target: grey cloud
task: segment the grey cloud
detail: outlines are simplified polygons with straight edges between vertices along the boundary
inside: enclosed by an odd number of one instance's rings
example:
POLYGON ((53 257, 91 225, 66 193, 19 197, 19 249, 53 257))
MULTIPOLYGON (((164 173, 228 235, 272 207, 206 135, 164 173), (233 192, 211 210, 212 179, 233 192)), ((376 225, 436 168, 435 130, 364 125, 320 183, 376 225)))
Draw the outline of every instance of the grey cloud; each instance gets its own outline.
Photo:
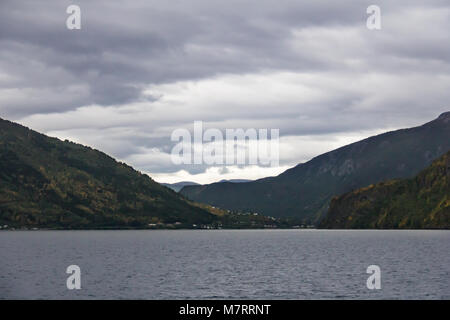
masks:
MULTIPOLYGON (((24 1, 2 0, 0 6, 0 116, 24 122, 40 130, 78 138, 123 159, 145 154, 149 148, 156 148, 167 155, 171 150, 170 133, 174 128, 191 126, 194 120, 203 120, 209 125, 222 129, 232 127, 280 128, 281 135, 323 135, 415 125, 435 117, 449 106, 450 93, 450 5, 446 0, 418 1, 376 1, 382 9, 382 30, 374 32, 365 29, 366 9, 373 1, 244 1, 240 0, 222 1, 201 0, 193 1, 77 1, 82 10, 82 31, 70 31, 65 28, 66 8, 73 1, 24 1), (167 102, 163 96, 142 93, 150 86, 188 81, 197 82, 229 75, 258 75, 265 80, 282 71, 308 75, 299 83, 320 91, 319 98, 301 102, 297 94, 271 106, 260 99, 248 100, 243 96, 236 96, 234 102, 212 98, 209 106, 199 106, 192 103, 183 108, 167 102), (79 110, 92 106, 89 113, 79 110)), ((169 172, 179 170, 164 159, 155 157, 138 163, 140 168, 154 172, 169 172)), ((267 82, 267 88, 258 88, 264 98, 279 84, 267 82)), ((184 167, 192 173, 204 172, 207 167, 184 167)), ((288 89, 279 93, 289 95, 288 89)))
MULTIPOLYGON (((328 28, 348 26, 364 27, 366 2, 342 1, 335 3, 324 1, 299 2, 295 1, 231 1, 223 2, 197 1, 169 3, 158 1, 111 2, 107 1, 79 1, 82 11, 82 31, 70 31, 65 28, 65 9, 70 1, 37 1, 29 2, 3 1, 0 16, 0 32, 2 51, 13 52, 29 62, 16 67, 16 74, 22 74, 22 85, 39 87, 47 81, 40 72, 35 74, 34 62, 53 68, 59 67, 65 74, 65 83, 74 85, 87 84, 90 91, 72 104, 73 98, 59 105, 60 111, 73 109, 77 106, 90 104, 113 105, 139 100, 142 86, 151 83, 160 83, 208 77, 223 73, 257 72, 261 70, 296 70, 304 72, 344 67, 339 61, 332 63, 332 52, 337 48, 329 47, 330 58, 319 57, 306 46, 304 51, 293 51, 287 43, 291 38, 291 30, 314 27, 328 28), (19 51, 11 43, 20 43, 23 49, 19 51)), ((434 50, 428 45, 412 52, 397 38, 394 43, 388 43, 395 54, 411 58, 422 55, 438 54, 448 63, 448 46, 441 42, 433 44, 444 50, 434 50)), ((44 105, 52 102, 42 96, 42 101, 36 100, 36 105, 30 104, 30 113, 50 111, 44 105)), ((381 1, 381 6, 385 5, 387 14, 404 9, 401 5, 381 1)), ((379 60, 376 55, 383 55, 383 49, 376 51, 370 62, 379 60)), ((334 45, 348 45, 348 40, 337 40, 334 45)), ((442 5, 442 1, 433 1, 429 5, 442 5)), ((8 114, 14 117, 14 112, 8 109, 8 114)), ((413 6, 415 2, 408 2, 408 6, 413 6)), ((15 60, 4 62, 13 64, 15 60)))

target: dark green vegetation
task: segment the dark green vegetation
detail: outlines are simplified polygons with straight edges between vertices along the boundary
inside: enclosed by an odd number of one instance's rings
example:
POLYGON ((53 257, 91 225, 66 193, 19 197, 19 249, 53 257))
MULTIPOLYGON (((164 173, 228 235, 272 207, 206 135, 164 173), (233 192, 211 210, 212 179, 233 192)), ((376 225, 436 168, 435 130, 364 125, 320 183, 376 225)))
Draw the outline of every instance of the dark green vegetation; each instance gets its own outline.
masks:
POLYGON ((106 229, 135 228, 163 229, 198 228, 202 229, 219 228, 286 228, 299 223, 293 219, 279 219, 246 213, 231 212, 203 204, 189 201, 172 190, 157 183, 147 176, 97 150, 82 145, 45 136, 20 125, 0 119, 0 230, 6 224, 10 228, 83 229, 106 229))
POLYGON ((450 151, 412 179, 393 180, 372 185, 334 198, 331 202, 329 211, 325 219, 321 222, 320 227, 325 228, 408 228, 412 229, 423 228, 443 228, 450 229, 450 151))
POLYGON ((45 136, 20 125, 0 119, 0 225, 55 228, 139 228, 158 223, 209 224, 218 218, 206 210, 189 203, 177 193, 158 184, 145 174, 141 174, 125 164, 117 161, 103 153, 81 145, 45 136))
POLYGON ((422 126, 390 132, 369 138, 321 155, 305 163, 288 170, 276 177, 266 178, 246 183, 216 183, 208 185, 185 187, 179 192, 192 200, 206 203, 226 209, 248 212, 257 212, 261 214, 277 217, 292 217, 301 218, 306 223, 315 223, 321 219, 327 211, 331 199, 335 196, 355 189, 386 180, 397 178, 410 178, 431 164, 432 161, 450 150, 450 111, 443 114, 436 119, 422 126))

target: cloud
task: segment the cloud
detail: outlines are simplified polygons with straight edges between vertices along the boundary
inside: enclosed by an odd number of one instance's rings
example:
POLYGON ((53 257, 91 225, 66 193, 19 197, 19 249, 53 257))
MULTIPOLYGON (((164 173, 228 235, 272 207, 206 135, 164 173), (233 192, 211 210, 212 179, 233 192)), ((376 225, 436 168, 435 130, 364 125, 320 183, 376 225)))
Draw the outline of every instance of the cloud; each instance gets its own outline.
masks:
POLYGON ((213 180, 221 174, 227 178, 273 174, 347 142, 389 129, 418 125, 434 118, 440 113, 449 109, 450 86, 450 7, 447 1, 378 1, 382 15, 382 30, 370 32, 365 25, 368 1, 341 1, 334 3, 323 1, 192 1, 78 1, 82 14, 82 30, 72 31, 65 28, 66 8, 72 1, 42 1, 22 2, 5 0, 0 3, 0 115, 46 133, 96 147, 156 177, 213 180), (279 128, 281 137, 280 168, 269 169, 175 165, 170 162, 170 153, 174 144, 169 137, 175 128, 191 129, 195 120, 202 120, 206 128, 279 128))

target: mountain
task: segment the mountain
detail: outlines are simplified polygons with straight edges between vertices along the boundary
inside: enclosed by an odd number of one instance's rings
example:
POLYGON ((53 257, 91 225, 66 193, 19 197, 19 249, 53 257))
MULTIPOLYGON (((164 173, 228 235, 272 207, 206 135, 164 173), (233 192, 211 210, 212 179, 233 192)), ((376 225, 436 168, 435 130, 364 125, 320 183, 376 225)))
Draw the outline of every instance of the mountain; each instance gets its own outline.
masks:
POLYGON ((12 226, 22 226, 56 228, 75 228, 142 227, 152 223, 209 223, 215 218, 206 210, 191 204, 178 194, 154 181, 149 177, 99 151, 82 145, 45 136, 20 125, 0 119, 0 223, 12 226))
POLYGON ((161 185, 165 186, 175 191, 175 192, 179 192, 183 187, 188 186, 199 185, 199 184, 194 182, 188 181, 181 181, 183 182, 171 183, 173 184, 167 183, 161 183, 161 185))
POLYGON ((220 183, 226 182, 235 183, 245 183, 250 182, 253 180, 243 179, 232 179, 226 180, 228 179, 223 179, 218 182, 220 183))
MULTIPOLYGON (((183 187, 188 186, 200 186, 200 184, 198 183, 193 182, 189 181, 181 181, 183 182, 171 183, 173 184, 167 183, 161 183, 161 185, 163 185, 175 191, 175 192, 179 192, 183 187)), ((225 182, 236 183, 240 183, 249 182, 253 180, 243 179, 231 179, 229 180, 223 179, 218 182, 220 183, 225 182)))
POLYGON ((400 178, 410 178, 429 165, 434 160, 450 149, 450 111, 440 115, 437 119, 418 127, 389 132, 368 138, 321 155, 307 162, 296 166, 275 177, 261 179, 246 183, 215 183, 207 185, 185 187, 179 192, 190 199, 230 210, 255 212, 276 217, 296 217, 315 223, 321 219, 326 212, 332 197, 352 190, 389 179, 400 178))
POLYGON ((383 228, 387 229, 398 228, 407 228, 411 229, 424 228, 441 228, 450 229, 450 151, 412 179, 394 180, 383 182, 350 192, 335 198, 331 201, 330 208, 326 217, 320 224, 320 228, 383 228))

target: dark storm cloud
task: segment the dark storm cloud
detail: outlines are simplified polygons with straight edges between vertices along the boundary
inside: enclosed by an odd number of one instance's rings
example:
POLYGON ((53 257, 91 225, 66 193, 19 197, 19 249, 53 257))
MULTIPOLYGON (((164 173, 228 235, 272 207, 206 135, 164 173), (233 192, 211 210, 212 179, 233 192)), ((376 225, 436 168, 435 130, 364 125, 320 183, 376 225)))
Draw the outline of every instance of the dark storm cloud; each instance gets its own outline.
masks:
MULTIPOLYGON (((65 9, 70 1, 4 1, 0 15, 0 31, 2 51, 14 52, 13 58, 3 60, 3 64, 15 64, 18 55, 23 60, 15 65, 14 74, 20 74, 23 86, 40 88, 50 80, 61 82, 60 73, 44 80, 40 69, 35 70, 33 64, 39 63, 50 68, 59 68, 68 75, 62 80, 65 85, 79 86, 87 85, 88 92, 79 95, 74 104, 70 98, 64 103, 53 97, 35 99, 37 105, 30 104, 31 112, 53 110, 59 105, 57 111, 72 109, 79 105, 98 104, 105 105, 120 104, 141 99, 141 86, 151 83, 160 83, 207 77, 223 73, 244 73, 267 69, 307 72, 342 66, 331 59, 317 58, 314 52, 307 50, 293 51, 287 43, 291 36, 291 30, 311 27, 364 26, 366 2, 342 1, 330 4, 326 1, 284 1, 276 3, 272 1, 230 1, 222 2, 200 1, 114 1, 77 1, 82 9, 82 31, 65 30, 65 9), (49 107, 55 99, 55 107, 49 107)), ((396 39, 385 48, 403 56, 434 58, 435 54, 448 61, 448 45, 439 41, 426 46, 418 44, 418 48, 405 47, 402 40, 396 39)), ((14 103, 6 110, 14 117, 14 107, 18 113, 25 114, 23 108, 15 108, 14 103)), ((397 3, 388 8, 402 7, 397 3)), ((334 45, 347 45, 344 41, 334 45)), ((435 5, 444 3, 436 0, 435 5)), ((329 51, 337 49, 330 46, 329 51)), ((372 53, 380 54, 381 50, 372 53)))
MULTIPOLYGON (((59 111, 94 103, 105 105, 120 104, 140 99, 140 86, 151 83, 159 83, 212 76, 221 73, 235 73, 254 72, 262 69, 313 70, 327 67, 329 61, 315 59, 311 52, 293 52, 285 45, 292 29, 313 26, 361 24, 365 8, 363 3, 356 5, 347 1, 337 3, 288 1, 276 4, 272 1, 233 1, 221 2, 199 1, 133 1, 77 1, 82 9, 82 31, 70 31, 65 28, 66 8, 70 1, 3 1, 0 16, 0 34, 2 51, 15 53, 9 61, 5 56, 2 64, 15 65, 13 73, 21 76, 23 87, 43 87, 51 80, 73 86, 86 85, 89 92, 79 95, 75 104, 68 98, 65 104, 57 99, 54 107, 50 107, 54 97, 35 99, 37 105, 30 104, 31 112, 54 110, 59 105, 59 111), (68 75, 62 79, 60 73, 45 79, 40 69, 35 69, 35 63, 54 69, 59 68, 68 75)), ((7 111, 14 117, 14 107, 21 115, 26 111, 17 107, 13 104, 7 111)))

